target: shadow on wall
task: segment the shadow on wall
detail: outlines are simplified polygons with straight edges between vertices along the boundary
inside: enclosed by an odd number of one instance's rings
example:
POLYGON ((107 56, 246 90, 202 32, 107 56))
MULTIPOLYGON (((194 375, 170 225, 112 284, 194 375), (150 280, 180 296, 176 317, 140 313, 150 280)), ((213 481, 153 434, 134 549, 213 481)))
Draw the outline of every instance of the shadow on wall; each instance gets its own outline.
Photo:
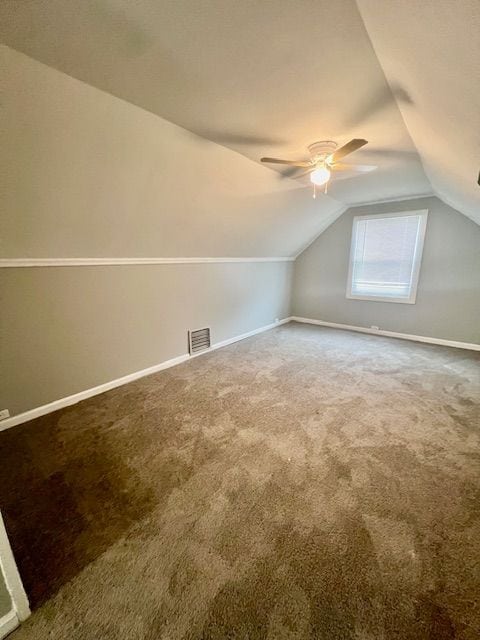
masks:
MULTIPOLYGON (((98 429, 98 421, 88 419, 95 414, 94 407, 99 400, 94 398, 92 402, 83 403, 82 427, 72 422, 78 411, 75 407, 55 413, 0 433, 0 453, 2 464, 0 468, 1 506, 14 555, 32 608, 36 608, 128 531, 129 527, 152 510, 155 502, 151 490, 141 481, 127 463, 134 447, 122 429, 109 429, 108 411, 102 412, 103 429, 98 429)), ((122 402, 120 394, 114 394, 113 399, 117 405, 122 402)))

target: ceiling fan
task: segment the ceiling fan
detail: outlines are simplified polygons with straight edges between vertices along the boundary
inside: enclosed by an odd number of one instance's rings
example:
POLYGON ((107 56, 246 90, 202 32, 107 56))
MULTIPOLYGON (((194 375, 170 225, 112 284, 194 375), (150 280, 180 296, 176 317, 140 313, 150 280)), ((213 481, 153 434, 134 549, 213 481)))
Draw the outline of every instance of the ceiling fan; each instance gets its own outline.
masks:
POLYGON ((261 162, 288 165, 295 169, 302 168, 306 171, 293 177, 301 177, 309 174, 312 183, 314 187, 314 192, 313 197, 316 198, 316 187, 325 185, 325 193, 327 193, 327 187, 332 175, 342 171, 351 171, 360 173, 364 173, 372 171, 378 168, 374 165, 347 164, 340 161, 347 155, 359 149, 368 143, 363 139, 353 139, 339 149, 336 142, 332 141, 324 141, 316 142, 308 146, 310 155, 310 159, 306 160, 288 160, 266 157, 261 158, 261 162))

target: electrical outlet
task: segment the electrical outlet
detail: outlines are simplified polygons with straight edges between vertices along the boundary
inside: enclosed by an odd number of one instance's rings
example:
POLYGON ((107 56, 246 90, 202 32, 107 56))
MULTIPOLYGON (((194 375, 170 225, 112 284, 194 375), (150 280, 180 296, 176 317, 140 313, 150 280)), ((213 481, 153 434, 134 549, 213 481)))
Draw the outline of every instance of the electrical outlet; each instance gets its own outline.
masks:
POLYGON ((373 325, 372 324, 370 328, 374 330, 379 330, 379 326, 373 325))
POLYGON ((0 420, 3 420, 10 417, 10 414, 8 409, 5 409, 0 411, 0 420))

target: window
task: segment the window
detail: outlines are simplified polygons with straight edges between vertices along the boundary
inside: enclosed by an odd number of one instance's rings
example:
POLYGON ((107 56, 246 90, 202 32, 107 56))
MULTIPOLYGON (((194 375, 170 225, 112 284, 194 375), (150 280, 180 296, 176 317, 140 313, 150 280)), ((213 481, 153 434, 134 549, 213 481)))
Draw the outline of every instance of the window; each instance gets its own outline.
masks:
POLYGON ((353 223, 347 298, 366 300, 411 303, 415 303, 427 218, 427 210, 355 217, 353 223))

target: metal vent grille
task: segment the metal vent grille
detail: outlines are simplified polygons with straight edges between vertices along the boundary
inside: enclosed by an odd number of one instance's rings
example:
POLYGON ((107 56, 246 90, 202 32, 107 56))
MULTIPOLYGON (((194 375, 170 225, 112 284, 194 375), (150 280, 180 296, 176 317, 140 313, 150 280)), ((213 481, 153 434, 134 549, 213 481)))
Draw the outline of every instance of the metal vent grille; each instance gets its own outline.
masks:
POLYGON ((188 332, 189 340, 189 350, 190 354, 196 353, 203 350, 210 348, 210 328, 205 328, 197 330, 188 332))

